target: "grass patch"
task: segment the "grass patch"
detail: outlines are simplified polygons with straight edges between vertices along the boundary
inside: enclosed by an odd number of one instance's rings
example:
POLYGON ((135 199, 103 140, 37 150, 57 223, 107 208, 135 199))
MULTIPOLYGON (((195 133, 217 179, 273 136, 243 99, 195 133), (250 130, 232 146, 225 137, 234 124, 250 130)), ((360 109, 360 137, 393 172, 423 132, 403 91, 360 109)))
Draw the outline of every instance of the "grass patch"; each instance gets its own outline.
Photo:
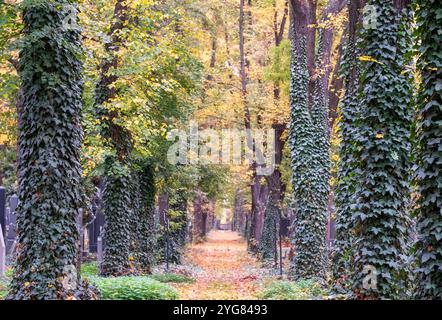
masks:
POLYGON ((98 270, 97 263, 95 262, 91 262, 87 263, 83 263, 81 266, 81 271, 80 269, 81 277, 86 278, 88 278, 93 277, 98 275, 98 270))
POLYGON ((0 300, 2 300, 7 296, 8 292, 8 287, 11 277, 12 279, 13 273, 13 269, 11 268, 7 268, 5 271, 5 277, 0 277, 0 300))
POLYGON ((8 282, 9 282, 7 278, 0 278, 0 300, 3 300, 6 296, 8 293, 8 282))
POLYGON ((296 282, 275 280, 265 283, 263 292, 258 295, 260 299, 267 300, 308 300, 317 299, 325 295, 325 292, 320 285, 316 282, 312 280, 301 280, 296 282))
POLYGON ((114 278, 90 277, 89 279, 94 286, 100 291, 101 295, 104 300, 173 300, 178 299, 178 295, 175 289, 174 289, 168 285, 147 277, 118 277, 114 278))
POLYGON ((167 273, 163 274, 154 274, 150 276, 150 278, 163 283, 194 283, 195 281, 193 278, 183 275, 172 273, 167 273))

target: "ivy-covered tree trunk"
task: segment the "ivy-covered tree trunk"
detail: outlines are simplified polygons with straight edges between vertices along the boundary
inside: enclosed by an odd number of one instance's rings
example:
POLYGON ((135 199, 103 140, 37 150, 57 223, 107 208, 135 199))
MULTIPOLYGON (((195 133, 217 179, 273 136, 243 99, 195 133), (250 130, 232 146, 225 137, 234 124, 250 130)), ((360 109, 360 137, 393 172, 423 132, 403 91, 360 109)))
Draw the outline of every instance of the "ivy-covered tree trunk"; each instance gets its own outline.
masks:
POLYGON ((133 229, 132 225, 137 222, 131 220, 134 215, 132 204, 132 199, 131 185, 132 179, 129 168, 125 165, 121 165, 109 158, 106 161, 105 188, 103 194, 103 211, 105 215, 104 234, 104 249, 103 260, 100 270, 101 275, 106 276, 116 276, 126 274, 130 272, 130 262, 131 242, 133 229))
POLYGON ((132 219, 136 216, 133 208, 132 195, 132 167, 130 158, 132 146, 131 135, 129 131, 116 123, 120 115, 117 109, 108 110, 107 106, 118 94, 115 84, 118 78, 115 70, 119 64, 118 52, 123 45, 122 31, 127 27, 129 7, 125 0, 116 0, 114 12, 114 19, 109 32, 111 41, 104 46, 109 57, 102 62, 100 79, 96 89, 96 108, 102 124, 101 133, 109 152, 105 161, 105 190, 103 196, 103 201, 105 218, 104 235, 105 248, 100 273, 105 276, 115 276, 130 273, 130 267, 135 257, 131 256, 131 243, 133 244, 133 233, 134 229, 132 225, 138 223, 132 219))
POLYGON ((409 229, 410 181, 410 135, 412 116, 410 78, 413 74, 407 68, 410 49, 410 13, 407 6, 407 1, 373 0, 367 3, 376 8, 377 16, 375 26, 364 28, 361 35, 364 52, 360 82, 363 99, 357 124, 353 134, 357 144, 358 170, 355 192, 351 205, 355 208, 352 214, 352 224, 356 239, 353 245, 355 249, 355 271, 353 275, 353 286, 358 298, 397 298, 406 292, 408 276, 407 258, 409 229), (398 3, 402 5, 395 8, 398 3))
POLYGON ((205 194, 201 190, 197 190, 195 196, 193 209, 193 230, 192 228, 193 236, 192 238, 194 243, 200 243, 204 241, 205 237, 205 223, 207 215, 208 200, 205 194))
POLYGON ((327 99, 325 97, 325 90, 322 77, 315 74, 315 60, 322 61, 323 36, 319 38, 318 54, 313 56, 313 70, 311 64, 312 56, 312 44, 314 49, 314 33, 310 30, 311 23, 316 22, 313 14, 315 6, 311 3, 306 1, 293 1, 292 8, 293 31, 292 36, 292 62, 290 95, 291 99, 289 145, 291 154, 293 175, 292 180, 294 192, 294 206, 295 216, 292 240, 295 252, 290 265, 290 276, 296 279, 312 279, 325 280, 327 260, 327 245, 326 241, 330 168, 329 157, 329 140, 327 99))
POLYGON ((179 189, 170 203, 170 209, 169 216, 171 221, 170 224, 171 245, 172 243, 171 250, 173 259, 172 261, 176 263, 181 263, 183 253, 186 242, 186 238, 188 222, 187 211, 187 203, 186 190, 179 189))
POLYGON ((138 234, 139 248, 138 260, 140 272, 143 274, 151 274, 151 269, 154 263, 154 257, 156 245, 155 207, 155 196, 156 192, 155 183, 155 178, 153 168, 150 164, 144 164, 141 169, 140 180, 140 192, 141 200, 138 218, 139 224, 138 234))
POLYGON ((278 225, 281 221, 281 211, 282 199, 285 187, 283 185, 281 178, 281 174, 280 167, 282 159, 282 154, 285 142, 282 138, 282 135, 285 130, 285 126, 280 124, 274 124, 273 127, 275 130, 275 171, 266 179, 268 185, 269 193, 264 216, 264 224, 261 241, 260 242, 260 252, 263 260, 273 260, 277 263, 277 249, 278 233, 279 229, 278 225))
POLYGON ((23 10, 24 32, 24 40, 20 55, 20 64, 19 71, 22 82, 23 104, 20 111, 19 144, 19 196, 20 202, 17 212, 17 257, 9 294, 10 299, 51 299, 88 298, 82 290, 76 266, 79 234, 77 229, 76 220, 83 201, 83 194, 80 184, 81 175, 80 154, 82 139, 82 131, 80 113, 82 106, 82 65, 78 58, 81 53, 80 31, 77 25, 77 8, 72 0, 25 2, 23 10))
POLYGON ((351 225, 353 196, 355 192, 355 185, 358 174, 356 153, 357 153, 354 130, 355 130, 355 123, 359 117, 360 101, 361 100, 358 94, 359 88, 360 64, 359 58, 360 54, 357 45, 357 38, 362 16, 361 11, 364 5, 362 0, 356 1, 349 1, 348 9, 349 13, 349 20, 348 33, 345 50, 342 60, 342 71, 345 83, 345 93, 340 108, 339 134, 341 141, 339 153, 340 156, 335 200, 336 212, 336 234, 332 259, 332 265, 334 284, 334 289, 339 293, 348 293, 352 288, 352 284, 350 280, 350 274, 354 268, 353 261, 353 247, 354 233, 351 225))
POLYGON ((170 263, 181 263, 183 253, 186 242, 188 225, 187 208, 187 197, 186 190, 182 189, 173 190, 174 193, 169 195, 169 206, 165 219, 161 236, 159 240, 159 245, 158 260, 164 262, 167 258, 170 263))
POLYGON ((280 195, 271 191, 268 198, 268 202, 266 206, 264 225, 262 237, 260 244, 260 252, 262 260, 267 261, 272 261, 277 262, 277 249, 278 231, 279 229, 277 224, 279 220, 281 214, 280 209, 280 200, 279 202, 280 195))
POLYGON ((421 43, 419 49, 421 54, 418 63, 422 76, 422 82, 418 99, 417 138, 418 145, 416 179, 419 195, 418 206, 416 213, 418 220, 417 228, 418 236, 417 246, 418 282, 418 288, 417 293, 419 298, 442 299, 442 151, 441 147, 442 143, 442 59, 441 55, 442 49, 442 2, 434 0, 426 1, 416 0, 416 8, 417 32, 421 43))

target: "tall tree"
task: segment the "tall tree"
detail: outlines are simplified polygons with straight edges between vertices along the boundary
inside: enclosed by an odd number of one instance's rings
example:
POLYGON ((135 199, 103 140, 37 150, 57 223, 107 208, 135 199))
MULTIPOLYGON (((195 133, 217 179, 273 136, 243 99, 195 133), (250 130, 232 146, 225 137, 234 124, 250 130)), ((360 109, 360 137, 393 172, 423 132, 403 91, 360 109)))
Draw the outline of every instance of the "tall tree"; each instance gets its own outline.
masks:
POLYGON ((25 3, 23 8, 24 36, 23 46, 20 52, 19 72, 22 82, 23 102, 20 112, 21 120, 19 130, 19 196, 20 202, 17 212, 17 230, 18 234, 17 257, 9 297, 13 299, 50 299, 87 298, 82 290, 77 268, 78 241, 79 237, 76 222, 83 199, 83 193, 80 184, 81 175, 80 154, 82 135, 80 112, 82 105, 82 65, 79 58, 81 52, 80 31, 77 25, 77 9, 74 1, 60 0, 58 1, 30 1, 25 3))
POLYGON ((119 113, 117 109, 109 110, 105 105, 117 97, 115 82, 119 79, 116 73, 119 63, 118 51, 124 44, 123 34, 129 20, 129 7, 125 0, 117 0, 114 7, 113 21, 109 33, 111 39, 105 46, 106 52, 109 56, 102 62, 100 79, 96 89, 96 104, 97 112, 103 122, 102 135, 112 151, 105 160, 105 190, 103 196, 103 201, 105 216, 104 238, 106 245, 100 271, 102 275, 111 276, 121 275, 129 272, 130 245, 132 232, 131 223, 133 223, 134 212, 132 207, 131 190, 130 156, 132 145, 130 132, 118 124, 119 113))
POLYGON ((326 245, 329 180, 330 174, 328 128, 328 112, 323 79, 316 72, 315 64, 323 58, 323 33, 319 36, 317 55, 315 45, 316 1, 307 1, 295 0, 291 2, 292 14, 292 56, 291 87, 290 94, 291 100, 289 145, 292 162, 295 218, 292 243, 293 242, 295 253, 290 265, 290 274, 294 279, 305 278, 316 278, 320 280, 325 280, 327 245, 326 245))
POLYGON ((442 32, 442 5, 440 1, 425 1, 417 0, 416 5, 417 33, 420 41, 418 65, 422 75, 422 81, 418 98, 417 139, 418 145, 416 179, 419 195, 418 206, 416 213, 418 220, 417 228, 418 236, 417 247, 418 267, 418 294, 419 298, 442 299, 442 167, 442 151, 441 147, 442 141, 442 60, 441 56, 442 48, 441 36, 442 32))
MULTIPOLYGON (((287 125, 276 120, 272 124, 275 134, 275 168, 272 174, 266 177, 269 193, 266 205, 263 232, 260 245, 260 251, 263 259, 268 260, 272 259, 277 260, 278 221, 280 224, 282 220, 281 208, 283 197, 285 187, 282 182, 280 169, 285 143, 283 136, 287 125)), ((288 0, 284 4, 283 14, 280 23, 278 20, 278 13, 275 0, 272 3, 274 13, 273 26, 274 42, 276 49, 280 46, 284 36, 288 15, 288 0)), ((276 107, 280 102, 281 90, 279 81, 274 81, 273 86, 273 97, 276 107)))
POLYGON ((345 83, 345 93, 342 101, 340 105, 340 110, 339 133, 341 141, 339 153, 340 157, 338 173, 338 181, 335 195, 336 213, 336 233, 333 256, 333 263, 332 267, 336 291, 343 293, 352 289, 352 285, 350 282, 349 275, 354 266, 352 262, 353 244, 354 234, 351 226, 352 206, 355 189, 355 183, 358 173, 357 164, 355 136, 354 132, 355 128, 355 124, 359 116, 360 102, 360 98, 358 95, 359 87, 360 65, 359 57, 361 55, 357 45, 359 28, 361 27, 362 9, 364 5, 364 1, 360 0, 358 1, 350 1, 348 5, 349 19, 348 31, 344 55, 342 59, 342 71, 345 83))
MULTIPOLYGON (((394 1, 372 0, 367 3, 377 9, 375 22, 362 30, 361 37, 364 54, 360 59, 362 60, 360 83, 363 100, 353 135, 357 146, 357 168, 360 172, 357 176, 355 187, 355 196, 351 198, 351 204, 354 209, 352 213, 352 225, 356 239, 353 245, 355 252, 355 271, 352 277, 354 290, 362 298, 396 298, 404 294, 407 288, 408 272, 406 263, 408 246, 410 191, 410 134, 412 117, 411 100, 412 94, 410 80, 412 75, 407 67, 410 55, 410 20, 409 1, 394 1), (376 276, 376 282, 367 282, 367 276, 371 280, 376 276)), ((368 15, 365 21, 370 21, 368 15)))
MULTIPOLYGON (((258 248, 259 238, 260 238, 261 220, 265 206, 262 200, 265 197, 267 189, 261 182, 261 177, 257 173, 257 164, 255 160, 252 160, 250 167, 251 173, 251 184, 252 206, 250 216, 250 221, 248 233, 248 244, 249 250, 256 252, 258 248)), ((252 125, 251 114, 247 98, 248 100, 247 81, 248 83, 246 59, 245 36, 246 20, 245 0, 240 0, 239 33, 240 63, 241 91, 242 100, 244 108, 244 126, 248 133, 246 137, 247 147, 250 150, 254 150, 255 143, 251 133, 252 125)), ((248 11, 249 25, 250 27, 252 16, 250 10, 248 11)), ((251 0, 248 0, 248 6, 251 7, 251 0)))

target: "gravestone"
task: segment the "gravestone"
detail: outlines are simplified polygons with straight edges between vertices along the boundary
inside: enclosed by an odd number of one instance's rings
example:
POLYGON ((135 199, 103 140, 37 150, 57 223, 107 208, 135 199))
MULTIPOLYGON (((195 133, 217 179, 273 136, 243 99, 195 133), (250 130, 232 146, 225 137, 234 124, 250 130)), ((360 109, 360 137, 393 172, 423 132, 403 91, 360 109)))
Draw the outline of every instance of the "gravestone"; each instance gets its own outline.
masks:
POLYGON ((104 216, 101 210, 102 200, 101 202, 102 196, 102 190, 99 189, 93 198, 91 208, 94 219, 88 226, 89 244, 89 250, 92 254, 97 252, 97 241, 100 234, 101 229, 104 225, 104 216))
POLYGON ((10 208, 6 208, 5 213, 5 221, 6 229, 7 231, 10 222, 10 218, 11 214, 10 208))
POLYGON ((97 240, 97 264, 99 268, 103 260, 103 243, 102 238, 100 235, 97 240))
POLYGON ((8 216, 8 224, 6 236, 6 249, 8 254, 10 254, 13 252, 13 248, 16 240, 16 216, 17 218, 16 212, 10 212, 8 216))
POLYGON ((89 226, 89 246, 90 252, 97 252, 98 238, 100 236, 100 232, 104 225, 104 218, 103 214, 99 211, 98 212, 97 210, 95 219, 89 226))
POLYGON ((15 213, 18 206, 18 199, 17 194, 16 196, 15 194, 11 196, 9 202, 9 206, 11 213, 15 213))
POLYGON ((4 235, 6 232, 6 190, 4 187, 0 187, 0 224, 4 235))
POLYGON ((6 262, 6 248, 3 235, 2 227, 0 224, 0 277, 4 277, 5 276, 6 262))
POLYGON ((83 209, 79 209, 79 211, 77 217, 77 227, 79 235, 80 245, 80 249, 81 255, 83 255, 84 247, 84 243, 83 224, 83 209))

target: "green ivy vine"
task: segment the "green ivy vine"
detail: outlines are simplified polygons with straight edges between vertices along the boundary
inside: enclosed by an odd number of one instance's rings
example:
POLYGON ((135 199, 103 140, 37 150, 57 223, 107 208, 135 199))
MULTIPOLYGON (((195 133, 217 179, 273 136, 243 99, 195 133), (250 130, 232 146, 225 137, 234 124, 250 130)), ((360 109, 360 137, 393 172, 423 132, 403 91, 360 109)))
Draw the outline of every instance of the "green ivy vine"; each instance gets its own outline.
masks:
POLYGON ((417 34, 420 43, 418 47, 419 53, 418 66, 421 71, 422 80, 417 103, 417 165, 415 171, 415 181, 419 192, 418 206, 415 212, 418 220, 417 226, 418 238, 416 247, 417 265, 417 280, 418 285, 417 294, 418 298, 442 299, 442 147, 442 49, 442 2, 435 0, 415 0, 415 6, 416 10, 417 34))
POLYGON ((352 205, 355 201, 354 198, 356 181, 360 171, 357 166, 358 162, 355 135, 356 125, 360 115, 361 98, 358 94, 359 88, 360 66, 360 61, 361 51, 357 44, 357 36, 359 27, 356 27, 353 34, 348 37, 341 63, 341 73, 344 78, 344 85, 345 91, 344 96, 339 108, 340 121, 339 122, 339 136, 341 140, 339 155, 338 182, 336 187, 335 198, 336 215, 335 222, 335 238, 332 257, 333 289, 338 293, 343 294, 348 293, 352 290, 351 275, 354 270, 354 256, 353 251, 354 233, 352 227, 352 205))
MULTIPOLYGON (((327 231, 327 210, 330 172, 328 134, 327 108, 321 76, 316 80, 312 106, 309 106, 309 95, 308 91, 309 75, 307 67, 306 46, 305 36, 298 40, 296 33, 293 38, 299 43, 293 43, 292 50, 291 88, 290 93, 291 101, 289 145, 292 161, 295 219, 292 240, 296 253, 291 261, 290 274, 294 279, 303 279, 316 278, 324 280, 326 275, 327 251, 326 237, 327 231)), ((322 37, 320 38, 318 57, 321 57, 322 37)))
MULTIPOLYGON (((393 0, 372 0, 367 3, 374 6, 377 12, 376 28, 363 28, 361 35, 361 45, 365 55, 362 62, 360 81, 360 90, 363 100, 356 126, 352 131, 355 142, 358 172, 356 176, 355 196, 351 198, 352 224, 355 236, 353 244, 355 251, 353 281, 353 288, 358 298, 399 298, 405 294, 409 284, 408 239, 411 228, 409 212, 410 204, 410 171, 411 167, 410 154, 411 147, 410 136, 412 121, 411 102, 412 98, 411 73, 408 66, 411 51, 410 18, 409 7, 399 12, 395 9, 393 0), (376 276, 376 282, 367 286, 366 276, 376 276)), ((351 149, 349 154, 353 156, 351 149)))

